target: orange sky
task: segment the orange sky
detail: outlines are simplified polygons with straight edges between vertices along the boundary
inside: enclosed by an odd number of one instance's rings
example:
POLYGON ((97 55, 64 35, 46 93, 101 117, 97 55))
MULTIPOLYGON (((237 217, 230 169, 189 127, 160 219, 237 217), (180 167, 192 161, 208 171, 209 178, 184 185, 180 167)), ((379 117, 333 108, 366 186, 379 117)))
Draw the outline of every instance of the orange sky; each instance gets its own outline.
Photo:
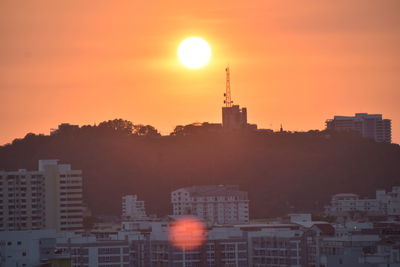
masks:
POLYGON ((135 123, 152 124, 164 134, 170 133, 176 125, 207 121, 220 123, 225 79, 224 67, 230 63, 232 96, 235 103, 248 107, 248 120, 262 128, 278 129, 281 122, 286 130, 322 129, 326 119, 336 115, 352 115, 357 112, 381 113, 392 120, 393 142, 400 143, 400 1, 331 0, 249 1, 94 1, 71 0, 59 1, 49 0, 29 1, 1 0, 0 5, 0 126, 0 144, 6 143, 29 132, 48 134, 50 129, 63 122, 78 124, 90 124, 114 118, 125 118, 135 123), (182 39, 191 35, 201 36, 209 42, 213 50, 213 56, 208 66, 198 70, 191 70, 179 65, 175 50, 182 39))

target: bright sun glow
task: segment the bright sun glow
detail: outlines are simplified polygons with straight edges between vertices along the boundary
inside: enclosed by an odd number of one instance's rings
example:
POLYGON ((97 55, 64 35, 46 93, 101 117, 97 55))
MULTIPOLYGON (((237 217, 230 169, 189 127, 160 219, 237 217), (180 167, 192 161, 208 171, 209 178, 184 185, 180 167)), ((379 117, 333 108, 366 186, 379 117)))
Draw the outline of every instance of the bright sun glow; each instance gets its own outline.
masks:
POLYGON ((207 64, 211 56, 211 49, 208 43, 204 39, 197 37, 191 37, 186 39, 181 42, 178 48, 178 55, 180 62, 184 65, 189 68, 193 68, 194 69, 199 68, 207 64))

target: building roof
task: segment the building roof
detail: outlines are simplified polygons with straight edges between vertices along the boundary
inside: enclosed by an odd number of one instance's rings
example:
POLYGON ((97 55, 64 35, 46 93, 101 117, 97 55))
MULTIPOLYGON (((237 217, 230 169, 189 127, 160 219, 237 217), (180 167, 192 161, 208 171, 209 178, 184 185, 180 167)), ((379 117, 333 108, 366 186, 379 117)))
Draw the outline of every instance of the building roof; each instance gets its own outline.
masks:
POLYGON ((369 119, 382 119, 382 114, 376 114, 360 113, 356 113, 355 116, 341 116, 336 115, 334 116, 334 120, 352 120, 369 119))
POLYGON ((335 229, 331 224, 325 223, 317 223, 313 225, 313 227, 317 227, 321 232, 324 235, 334 235, 335 233, 335 229))
POLYGON ((183 188, 183 189, 187 191, 193 196, 233 196, 238 196, 247 197, 247 192, 243 191, 240 191, 237 185, 207 185, 205 186, 194 186, 183 188))
POLYGON ((333 197, 358 197, 358 195, 353 193, 341 193, 333 195, 333 197))

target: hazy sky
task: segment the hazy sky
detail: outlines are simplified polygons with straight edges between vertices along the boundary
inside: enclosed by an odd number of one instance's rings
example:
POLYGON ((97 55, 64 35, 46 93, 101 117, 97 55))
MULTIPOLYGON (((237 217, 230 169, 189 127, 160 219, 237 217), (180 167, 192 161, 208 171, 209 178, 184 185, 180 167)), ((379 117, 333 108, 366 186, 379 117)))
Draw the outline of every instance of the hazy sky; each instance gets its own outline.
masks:
POLYGON ((135 123, 152 124, 164 134, 170 133, 176 125, 207 121, 220 123, 225 81, 224 67, 230 64, 232 95, 234 102, 248 108, 248 120, 261 128, 278 129, 281 123, 286 130, 323 129, 325 120, 335 115, 352 115, 357 112, 381 113, 392 120, 393 141, 400 143, 400 1, 336 0, 328 1, 300 0, 284 1, 217 1, 213 0, 191 1, 61 1, 47 0, 41 1, 1 0, 0 5, 0 125, 0 145, 29 132, 48 134, 50 129, 63 122, 78 124, 91 124, 114 118, 124 118, 135 123), (177 59, 176 50, 180 41, 189 36, 202 36, 212 45, 213 56, 208 66, 198 70, 191 70, 181 66, 177 59))

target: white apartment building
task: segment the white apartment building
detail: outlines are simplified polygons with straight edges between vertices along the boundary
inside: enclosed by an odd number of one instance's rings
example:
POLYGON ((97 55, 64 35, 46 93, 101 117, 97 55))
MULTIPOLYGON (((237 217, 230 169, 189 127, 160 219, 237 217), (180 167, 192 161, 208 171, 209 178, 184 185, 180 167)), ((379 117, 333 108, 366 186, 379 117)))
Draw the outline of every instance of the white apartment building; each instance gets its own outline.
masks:
POLYGON ((39 166, 37 171, 29 171, 22 169, 15 171, 0 171, 0 231, 22 230, 35 229, 49 229, 77 231, 82 229, 82 213, 83 209, 82 200, 82 171, 78 170, 72 170, 70 164, 58 164, 58 160, 39 160, 39 166))
POLYGON ((381 206, 385 211, 387 215, 392 215, 396 216, 400 215, 400 186, 394 186, 393 188, 392 186, 392 191, 386 193, 386 191, 382 189, 376 191, 376 198, 379 203, 381 203, 381 206))
POLYGON ((39 266, 41 261, 40 256, 40 252, 39 248, 41 239, 50 238, 54 238, 62 235, 62 233, 58 233, 54 230, 27 230, 23 231, 4 231, 0 232, 0 266, 5 267, 23 266, 27 267, 32 266, 39 266))
POLYGON ((341 131, 347 131, 349 130, 358 132, 364 137, 370 138, 378 142, 391 142, 391 119, 383 119, 381 114, 356 113, 355 116, 334 116, 334 118, 326 121, 326 125, 327 129, 341 131))
POLYGON ((129 242, 123 239, 105 240, 98 240, 92 236, 88 237, 69 232, 62 232, 54 230, 23 230, 21 231, 8 231, 0 232, 0 267, 13 267, 18 266, 22 267, 41 266, 61 266, 84 267, 107 267, 112 266, 129 267, 129 242))
POLYGON ((171 193, 171 200, 173 207, 173 215, 177 216, 184 215, 194 215, 202 219, 209 224, 223 224, 246 223, 249 221, 249 202, 247 192, 239 190, 237 186, 212 185, 210 186, 195 186, 178 189, 171 193))
POLYGON ((390 245, 385 248, 385 253, 379 252, 381 245, 380 245, 382 238, 376 234, 368 234, 354 233, 349 235, 339 237, 335 236, 329 237, 324 237, 319 240, 319 248, 317 252, 318 262, 317 266, 326 267, 338 267, 345 266, 358 267, 369 266, 373 267, 384 266, 399 266, 399 251, 392 251, 392 246, 390 245))
POLYGON ((141 220, 147 218, 145 210, 145 202, 141 200, 138 200, 137 195, 127 195, 122 197, 122 215, 123 219, 134 220, 141 220))
POLYGON ((376 199, 361 199, 357 194, 349 193, 343 193, 332 196, 331 203, 330 205, 325 207, 325 213, 334 216, 347 214, 353 212, 364 212, 368 215, 394 215, 392 216, 400 215, 400 186, 395 186, 397 187, 393 187, 391 192, 387 192, 387 194, 385 190, 376 190, 376 199))
MULTIPOLYGON (((71 267, 108 267, 112 266, 125 267, 131 266, 129 263, 129 244, 127 240, 99 240, 94 237, 88 237, 76 236, 74 237, 63 237, 55 239, 55 246, 48 246, 47 249, 50 253, 55 250, 58 251, 62 255, 68 256, 71 260, 71 267)), ((46 249, 42 245, 42 250, 46 249)), ((58 256, 53 254, 52 256, 58 256)))
POLYGON ((338 215, 343 213, 356 212, 356 211, 361 212, 366 212, 371 214, 373 213, 376 215, 384 215, 383 210, 380 209, 379 202, 375 199, 360 199, 357 194, 347 193, 340 193, 342 194, 337 194, 332 197, 331 201, 331 205, 327 208, 327 212, 331 215, 338 215))
MULTIPOLYGON (((271 227, 259 225, 260 226, 254 225, 252 230, 248 231, 249 262, 248 266, 275 266, 279 267, 284 266, 299 267, 304 266, 302 256, 302 236, 303 234, 301 230, 293 225, 287 224, 289 225, 276 225, 276 227, 271 227)), ((237 267, 241 265, 233 265, 237 267)))

